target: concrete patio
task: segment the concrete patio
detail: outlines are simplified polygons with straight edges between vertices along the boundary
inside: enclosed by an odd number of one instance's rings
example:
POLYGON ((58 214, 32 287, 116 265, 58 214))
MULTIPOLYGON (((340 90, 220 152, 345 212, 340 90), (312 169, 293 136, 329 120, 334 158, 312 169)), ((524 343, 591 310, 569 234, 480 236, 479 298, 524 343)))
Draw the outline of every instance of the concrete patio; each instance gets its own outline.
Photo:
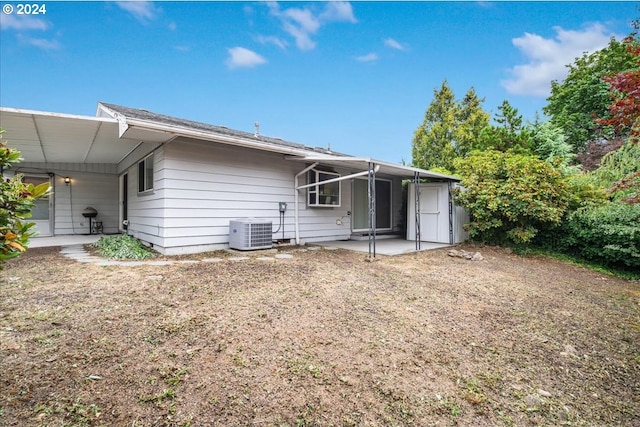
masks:
POLYGON ((50 237, 35 237, 30 239, 29 248, 47 247, 58 246, 68 246, 89 244, 97 242, 102 235, 94 235, 65 235, 50 237))
MULTIPOLYGON (((410 241, 399 238, 388 238, 376 240, 375 251, 376 255, 383 255, 390 256, 403 254, 417 252, 415 241, 410 241)), ((337 241, 319 242, 313 244, 325 247, 332 247, 367 253, 369 252, 369 244, 368 240, 347 240, 343 241, 337 241)), ((452 246, 448 244, 426 242, 421 242, 419 251, 437 249, 452 246)))
MULTIPOLYGON (((98 239, 104 235, 97 235, 67 235, 51 237, 37 237, 30 239, 29 248, 60 246, 61 247, 74 246, 95 243, 98 239)), ((381 238, 376 240, 376 255, 383 255, 390 256, 416 252, 416 248, 415 241, 410 241, 399 238, 381 238)), ((313 243, 310 244, 328 248, 334 248, 345 249, 365 253, 369 253, 369 244, 368 240, 347 240, 343 241, 332 241, 313 243)), ((437 249, 452 246, 447 244, 427 242, 421 242, 419 251, 437 249)))

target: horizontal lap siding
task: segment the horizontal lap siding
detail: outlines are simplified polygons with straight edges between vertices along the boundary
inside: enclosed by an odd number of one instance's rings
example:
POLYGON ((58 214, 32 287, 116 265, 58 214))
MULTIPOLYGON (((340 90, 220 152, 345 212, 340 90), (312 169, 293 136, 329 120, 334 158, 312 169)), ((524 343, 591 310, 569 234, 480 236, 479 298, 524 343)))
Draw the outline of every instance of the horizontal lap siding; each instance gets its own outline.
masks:
POLYGON ((164 146, 153 151, 154 174, 153 179, 153 190, 145 193, 138 193, 138 162, 146 157, 150 152, 140 150, 138 161, 132 163, 127 170, 128 176, 128 218, 129 224, 127 233, 133 236, 161 249, 164 245, 163 233, 164 227, 164 192, 165 154, 164 146))
POLYGON ((39 163, 24 163, 19 166, 26 171, 36 171, 54 174, 53 195, 54 235, 89 234, 89 219, 83 217, 82 212, 85 208, 91 206, 99 212, 96 221, 102 222, 104 233, 117 233, 119 224, 118 217, 118 179, 116 173, 116 165, 109 164, 39 163), (70 177, 71 183, 67 186, 63 181, 66 176, 70 177))
MULTIPOLYGON (((288 203, 284 221, 284 239, 295 238, 294 225, 294 202, 293 185, 294 175, 304 168, 306 164, 285 160, 283 155, 237 147, 180 139, 167 145, 161 184, 164 198, 164 225, 160 233, 164 253, 181 253, 226 247, 228 243, 229 220, 251 217, 272 220, 274 232, 279 226, 279 202, 288 203)), ((342 183, 342 208, 306 208, 306 191, 300 191, 299 201, 300 237, 307 241, 346 238, 350 235, 349 221, 345 220, 342 225, 336 224, 336 220, 346 215, 350 208, 350 186, 347 181, 342 183)), ((273 237, 278 239, 283 237, 282 227, 273 237)), ((152 219, 149 215, 144 222, 151 223, 152 219)), ((300 184, 305 183, 306 177, 302 177, 300 184)))

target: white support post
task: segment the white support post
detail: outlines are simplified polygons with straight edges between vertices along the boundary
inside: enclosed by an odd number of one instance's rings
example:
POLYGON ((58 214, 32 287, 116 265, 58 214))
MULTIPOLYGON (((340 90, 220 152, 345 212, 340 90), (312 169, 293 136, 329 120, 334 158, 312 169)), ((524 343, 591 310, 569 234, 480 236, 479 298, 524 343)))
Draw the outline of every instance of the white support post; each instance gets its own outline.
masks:
POLYGON ((419 189, 420 179, 419 172, 416 171, 414 174, 414 203, 415 221, 415 225, 414 229, 415 233, 415 247, 418 252, 421 248, 421 244, 420 215, 420 187, 419 189))
POLYGON ((298 193, 299 189, 298 182, 299 177, 317 166, 319 164, 316 162, 311 165, 307 167, 294 176, 294 187, 293 191, 294 195, 294 221, 295 239, 296 245, 300 245, 299 226, 299 200, 298 193))

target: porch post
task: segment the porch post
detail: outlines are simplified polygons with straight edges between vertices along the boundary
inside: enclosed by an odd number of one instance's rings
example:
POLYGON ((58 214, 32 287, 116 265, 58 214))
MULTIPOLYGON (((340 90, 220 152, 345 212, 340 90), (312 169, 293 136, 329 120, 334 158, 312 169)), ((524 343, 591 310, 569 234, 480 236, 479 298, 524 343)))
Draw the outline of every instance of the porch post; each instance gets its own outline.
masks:
POLYGON ((368 206, 369 210, 368 221, 369 253, 369 258, 376 256, 376 220, 375 205, 376 201, 375 188, 375 168, 370 161, 368 164, 368 206))
POLYGON ((421 248, 421 244, 420 239, 421 235, 420 224, 420 188, 419 190, 420 179, 419 172, 415 171, 414 174, 414 201, 415 223, 415 248, 418 252, 421 248))
POLYGON ((454 209, 452 193, 452 181, 448 179, 448 194, 449 216, 449 242, 452 246, 454 243, 454 209))

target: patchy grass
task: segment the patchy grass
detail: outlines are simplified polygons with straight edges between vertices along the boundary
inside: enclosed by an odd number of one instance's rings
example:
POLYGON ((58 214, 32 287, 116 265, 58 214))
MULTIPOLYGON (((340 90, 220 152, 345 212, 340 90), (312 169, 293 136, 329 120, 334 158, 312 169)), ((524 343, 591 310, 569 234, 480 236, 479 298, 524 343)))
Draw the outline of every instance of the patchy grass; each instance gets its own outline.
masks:
POLYGON ((484 426, 597 425, 636 426, 640 415, 640 283, 616 278, 550 258, 518 256, 490 247, 480 248, 485 260, 477 263, 447 256, 444 249, 365 262, 365 255, 346 251, 301 251, 289 248, 294 257, 267 263, 253 258, 237 263, 221 253, 199 255, 193 259, 219 258, 221 262, 157 266, 121 267, 77 263, 61 256, 57 249, 33 249, 7 264, 0 282, 3 297, 0 301, 0 426, 218 426, 241 425, 280 426, 484 426))

